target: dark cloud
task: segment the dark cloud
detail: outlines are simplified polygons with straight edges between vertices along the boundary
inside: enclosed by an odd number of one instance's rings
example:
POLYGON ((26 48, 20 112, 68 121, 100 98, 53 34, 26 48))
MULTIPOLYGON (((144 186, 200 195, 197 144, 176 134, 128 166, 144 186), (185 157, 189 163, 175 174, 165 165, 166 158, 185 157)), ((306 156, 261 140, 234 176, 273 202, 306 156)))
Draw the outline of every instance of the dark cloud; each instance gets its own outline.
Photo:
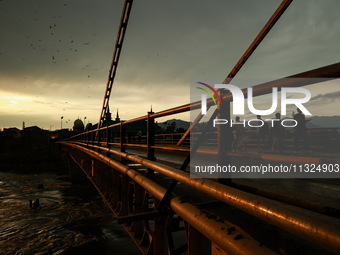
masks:
MULTIPOLYGON (((257 2, 247 0, 213 1, 154 1, 134 2, 129 26, 119 68, 120 81, 125 82, 138 80, 143 83, 153 77, 156 83, 164 80, 175 79, 185 82, 193 77, 200 75, 216 76, 224 78, 278 6, 279 1, 266 0, 257 2)), ((35 77, 48 76, 52 79, 63 79, 69 82, 82 80, 89 76, 101 82, 105 82, 112 54, 123 1, 71 1, 65 6, 63 2, 37 0, 32 2, 22 1, 8 1, 3 3, 2 14, 2 31, 9 31, 0 45, 6 55, 0 60, 0 66, 3 74, 11 76, 19 72, 35 77), (25 61, 18 62, 19 57, 25 61), (87 73, 82 72, 87 67, 87 73)), ((286 65, 284 69, 302 69, 310 64, 308 58, 317 65, 315 55, 319 59, 323 52, 318 53, 317 49, 324 48, 325 42, 332 43, 338 40, 330 40, 340 34, 324 30, 330 25, 334 31, 339 31, 335 9, 311 0, 308 4, 293 3, 251 59, 242 72, 253 74, 260 71, 262 76, 270 71, 270 75, 283 73, 282 64, 286 65), (331 13, 326 20, 323 16, 326 11, 331 13), (295 62, 298 57, 305 61, 295 62), (305 12, 300 12, 303 6, 305 12), (313 55, 308 53, 313 51, 313 55)), ((333 1, 327 0, 329 6, 337 4, 333 1)))
POLYGON ((320 94, 316 95, 318 96, 312 97, 312 98, 309 102, 310 104, 317 103, 327 104, 331 103, 335 101, 339 101, 340 99, 340 91, 335 92, 322 94, 320 94))
MULTIPOLYGON (((214 77, 218 80, 223 80, 282 1, 265 0, 259 1, 244 0, 212 1, 176 0, 168 1, 150 0, 148 1, 134 1, 127 32, 119 64, 113 92, 112 108, 125 108, 131 101, 120 99, 132 97, 141 104, 148 105, 155 101, 161 107, 161 101, 171 102, 173 106, 189 100, 189 81, 196 77, 214 77), (158 100, 166 96, 168 100, 158 100)), ((98 1, 80 0, 65 1, 43 0, 17 0, 15 1, 2 1, 0 9, 0 31, 3 31, 0 42, 0 90, 19 92, 53 98, 64 98, 69 101, 88 100, 101 106, 107 80, 122 8, 124 1, 102 0, 98 1)), ((339 58, 338 44, 340 35, 340 21, 338 13, 340 2, 336 0, 328 0, 322 1, 313 0, 309 1, 294 1, 253 55, 239 73, 239 77, 281 77, 337 62, 339 58)), ((131 113, 128 118, 137 116, 131 113)))

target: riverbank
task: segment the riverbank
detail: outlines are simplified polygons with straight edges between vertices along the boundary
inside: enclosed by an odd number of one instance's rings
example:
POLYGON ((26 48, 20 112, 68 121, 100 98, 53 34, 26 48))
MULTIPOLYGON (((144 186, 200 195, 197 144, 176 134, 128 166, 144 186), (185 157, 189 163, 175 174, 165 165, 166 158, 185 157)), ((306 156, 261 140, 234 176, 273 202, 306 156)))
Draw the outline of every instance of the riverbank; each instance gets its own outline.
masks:
POLYGON ((1 254, 7 255, 18 254, 84 254, 140 254, 138 249, 122 226, 118 224, 116 218, 87 178, 82 178, 81 182, 76 184, 71 183, 67 161, 64 160, 59 144, 46 133, 39 131, 37 136, 32 132, 1 132, 0 137, 0 220, 1 224, 0 239, 1 254), (35 201, 39 198, 39 206, 34 209, 29 207, 29 200, 35 201))
POLYGON ((67 173, 67 164, 63 161, 61 152, 58 144, 52 142, 45 146, 41 146, 37 147, 33 144, 28 146, 22 146, 19 142, 13 146, 2 146, 0 152, 0 171, 3 172, 31 173, 42 173, 46 172, 55 173, 67 173))
POLYGON ((17 173, 10 172, 0 172, 0 219, 1 225, 0 240, 1 254, 7 255, 14 254, 131 254, 140 254, 138 249, 123 228, 116 220, 109 208, 104 204, 99 194, 89 181, 78 184, 72 184, 69 180, 69 176, 53 173, 17 173), (40 206, 35 209, 30 208, 28 200, 40 200, 40 206))

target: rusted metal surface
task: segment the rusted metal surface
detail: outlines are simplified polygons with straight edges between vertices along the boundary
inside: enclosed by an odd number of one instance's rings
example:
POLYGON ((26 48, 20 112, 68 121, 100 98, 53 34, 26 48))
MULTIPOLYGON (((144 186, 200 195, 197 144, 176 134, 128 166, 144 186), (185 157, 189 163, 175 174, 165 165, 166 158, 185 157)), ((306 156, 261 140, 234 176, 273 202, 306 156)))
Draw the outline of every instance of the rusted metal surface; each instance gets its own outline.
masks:
MULTIPOLYGON (((228 230, 232 227, 225 223, 209 217, 194 206, 175 197, 170 200, 170 208, 184 220, 188 224, 196 229, 207 238, 216 244, 222 249, 229 254, 277 254, 236 230, 231 232, 228 230)), ((105 171, 106 175, 113 173, 111 171, 115 171, 126 176, 145 190, 160 202, 166 193, 166 189, 132 169, 98 152, 88 149, 76 144, 62 143, 66 150, 70 149, 69 153, 72 155, 72 150, 82 151, 91 158, 99 161, 110 167, 113 170, 109 171, 105 171)), ((125 201, 114 199, 107 191, 112 188, 103 183, 109 179, 105 176, 100 177, 97 172, 102 171, 98 167, 94 169, 93 173, 89 174, 89 170, 83 162, 79 162, 74 156, 74 159, 88 176, 115 214, 122 215, 128 215, 129 202, 126 198, 130 196, 126 188, 120 199, 125 198, 125 201), (111 200, 115 200, 118 205, 115 209, 111 200), (124 210, 121 208, 127 208, 124 210)), ((151 239, 148 243, 153 246, 146 249, 141 249, 145 255, 152 251, 152 254, 167 254, 168 249, 165 241, 165 229, 162 224, 154 230, 157 234, 151 234, 151 239), (157 241, 151 242, 155 237, 157 241), (158 238, 163 235, 164 238, 158 238)), ((134 237, 131 226, 126 226, 132 237, 134 237)), ((143 241, 143 237, 138 239, 139 246, 143 241)), ((157 219, 154 223, 157 225, 157 219)))
MULTIPOLYGON (((184 172, 163 164, 138 157, 134 155, 110 150, 111 153, 140 164, 195 189, 232 206, 248 213, 269 223, 301 237, 314 243, 317 243, 324 248, 334 252, 340 250, 340 220, 299 208, 247 193, 221 184, 207 179, 191 179, 189 173, 184 172)), ((94 145, 93 148, 100 149, 107 152, 108 148, 102 148, 94 145)), ((71 146, 79 146, 77 145, 70 145, 71 146)))
MULTIPOLYGON (((170 201, 171 208, 187 222, 201 233, 205 235, 208 239, 212 241, 229 254, 242 254, 246 255, 253 254, 277 254, 267 249, 259 250, 257 244, 253 242, 249 242, 249 240, 246 236, 239 233, 238 231, 230 232, 224 223, 219 222, 214 219, 209 219, 205 214, 201 212, 195 207, 187 203, 184 203, 177 198, 175 198, 170 201)), ((197 243, 193 242, 192 245, 197 245, 197 243)))
POLYGON ((289 196, 285 194, 280 194, 272 191, 266 190, 260 188, 256 188, 240 184, 236 181, 229 185, 237 189, 243 190, 243 191, 254 194, 271 199, 277 201, 292 205, 312 211, 338 218, 340 218, 340 209, 337 209, 333 207, 327 206, 324 205, 313 201, 310 201, 303 199, 291 196, 289 196))

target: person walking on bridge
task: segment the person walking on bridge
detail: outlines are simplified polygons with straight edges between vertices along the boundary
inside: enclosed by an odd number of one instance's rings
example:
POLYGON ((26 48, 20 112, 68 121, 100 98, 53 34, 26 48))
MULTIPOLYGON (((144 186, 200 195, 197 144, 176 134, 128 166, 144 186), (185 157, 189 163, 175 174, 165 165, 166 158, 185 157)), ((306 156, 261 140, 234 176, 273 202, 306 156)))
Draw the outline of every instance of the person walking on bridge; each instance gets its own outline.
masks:
POLYGON ((268 124, 263 120, 261 115, 257 115, 257 121, 258 119, 259 123, 262 123, 262 126, 258 127, 257 138, 257 143, 258 149, 262 151, 266 149, 267 149, 267 144, 268 130, 268 124))
POLYGON ((271 148, 273 152, 281 152, 283 148, 284 136, 284 132, 285 132, 284 128, 281 124, 281 115, 280 113, 276 113, 275 116, 276 121, 273 121, 273 125, 271 129, 272 144, 272 148, 271 148))
POLYGON ((309 148, 309 142, 307 129, 306 124, 309 121, 306 121, 305 116, 299 108, 297 108, 297 113, 295 115, 293 111, 293 117, 297 124, 294 128, 295 142, 295 147, 297 152, 299 150, 299 146, 302 145, 302 148, 306 150, 307 149, 309 148))

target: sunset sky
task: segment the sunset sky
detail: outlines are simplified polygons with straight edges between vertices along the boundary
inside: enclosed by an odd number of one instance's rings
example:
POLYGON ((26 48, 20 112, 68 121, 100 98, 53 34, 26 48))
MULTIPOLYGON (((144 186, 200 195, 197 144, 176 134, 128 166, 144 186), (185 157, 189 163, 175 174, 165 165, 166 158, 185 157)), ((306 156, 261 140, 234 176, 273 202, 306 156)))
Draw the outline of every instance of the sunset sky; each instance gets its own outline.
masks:
MULTIPOLYGON (((59 129, 63 117, 63 128, 72 128, 74 119, 87 117, 86 122, 97 123, 101 109, 124 0, 66 0, 62 1, 48 0, 0 0, 0 129, 7 127, 22 127, 23 120, 29 126, 36 125, 45 129, 59 129)), ((126 36, 110 101, 111 112, 115 115, 118 107, 120 117, 125 120, 145 115, 152 105, 153 111, 159 111, 179 105, 189 103, 190 82, 206 76, 222 82, 282 1, 276 0, 211 0, 168 0, 136 0, 133 4, 126 36)), ((295 0, 289 7, 236 77, 245 78, 279 78, 339 62, 340 20, 340 0, 295 0)), ((311 110, 314 115, 339 115, 340 87, 334 82, 327 85, 310 88, 312 93, 311 110)), ((174 118, 187 118, 180 115, 174 118)))

